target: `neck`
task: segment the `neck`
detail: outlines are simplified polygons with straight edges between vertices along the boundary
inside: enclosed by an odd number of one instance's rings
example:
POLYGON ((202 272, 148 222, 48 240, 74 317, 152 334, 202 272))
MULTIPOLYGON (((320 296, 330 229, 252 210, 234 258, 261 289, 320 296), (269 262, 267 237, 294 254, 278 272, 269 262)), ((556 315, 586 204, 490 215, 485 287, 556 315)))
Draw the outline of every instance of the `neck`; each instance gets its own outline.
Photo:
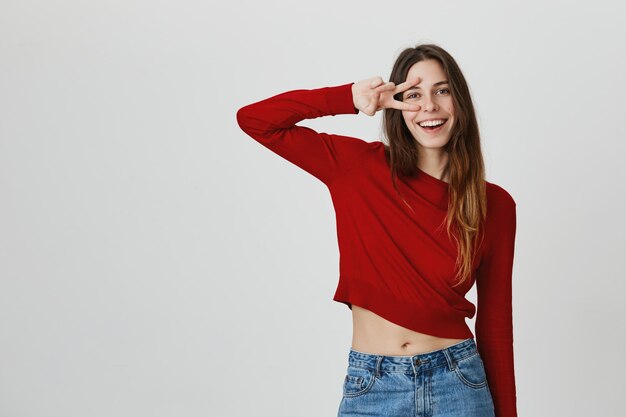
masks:
POLYGON ((421 170, 434 177, 446 182, 450 182, 447 174, 446 177, 443 177, 443 172, 448 162, 448 154, 445 152, 441 152, 434 155, 427 155, 419 158, 418 167, 421 170))

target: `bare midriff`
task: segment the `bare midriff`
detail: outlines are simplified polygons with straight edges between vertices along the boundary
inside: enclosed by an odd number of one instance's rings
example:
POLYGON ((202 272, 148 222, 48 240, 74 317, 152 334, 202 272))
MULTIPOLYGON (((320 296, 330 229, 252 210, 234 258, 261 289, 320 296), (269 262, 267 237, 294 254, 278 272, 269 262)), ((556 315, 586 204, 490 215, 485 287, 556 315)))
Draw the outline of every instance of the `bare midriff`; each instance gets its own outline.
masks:
POLYGON ((353 329, 352 348, 358 352, 390 356, 410 356, 430 352, 448 347, 458 343, 466 339, 443 338, 414 331, 400 326, 387 320, 367 309, 352 304, 353 329))

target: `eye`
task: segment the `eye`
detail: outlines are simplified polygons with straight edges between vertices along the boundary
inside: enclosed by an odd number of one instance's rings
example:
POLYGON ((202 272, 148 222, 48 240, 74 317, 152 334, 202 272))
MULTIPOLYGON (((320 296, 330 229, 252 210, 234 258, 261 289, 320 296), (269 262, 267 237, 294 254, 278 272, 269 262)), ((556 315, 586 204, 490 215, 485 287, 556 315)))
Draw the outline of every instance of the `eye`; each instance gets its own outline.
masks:
POLYGON ((408 99, 412 97, 413 96, 418 96, 418 94, 416 93, 411 93, 409 94, 404 98, 408 99))
POLYGON ((447 95, 449 93, 449 89, 446 88, 438 90, 438 92, 444 91, 447 95))

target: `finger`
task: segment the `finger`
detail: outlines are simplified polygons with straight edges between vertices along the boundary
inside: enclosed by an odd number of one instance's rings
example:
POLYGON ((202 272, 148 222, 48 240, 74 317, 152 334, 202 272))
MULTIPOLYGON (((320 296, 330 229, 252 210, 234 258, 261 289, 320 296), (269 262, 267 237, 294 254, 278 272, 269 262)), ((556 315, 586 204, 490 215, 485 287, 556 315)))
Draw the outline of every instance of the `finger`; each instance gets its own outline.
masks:
POLYGON ((394 83, 393 82, 389 82, 377 87, 376 86, 375 92, 378 93, 385 91, 390 91, 395 89, 396 87, 394 83))
POLYGON ((398 109, 396 110, 413 111, 417 111, 421 109, 420 105, 416 103, 412 103, 402 102, 397 100, 393 100, 391 103, 391 108, 398 109))
POLYGON ((417 76, 411 79, 407 79, 405 82, 398 84, 397 89, 398 93, 406 90, 411 87, 415 86, 421 82, 421 77, 417 76))

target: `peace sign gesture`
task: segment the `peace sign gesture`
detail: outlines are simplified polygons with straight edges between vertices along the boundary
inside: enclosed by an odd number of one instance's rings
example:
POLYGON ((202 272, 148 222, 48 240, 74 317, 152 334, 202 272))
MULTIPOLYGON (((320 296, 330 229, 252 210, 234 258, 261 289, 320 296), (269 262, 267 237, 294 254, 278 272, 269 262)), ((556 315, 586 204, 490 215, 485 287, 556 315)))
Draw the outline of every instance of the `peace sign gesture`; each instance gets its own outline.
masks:
POLYGON ((385 83, 380 76, 376 76, 357 82, 352 85, 352 91, 354 107, 367 115, 372 116, 378 111, 385 108, 392 108, 400 110, 415 111, 421 109, 418 103, 407 103, 394 99, 394 95, 404 91, 418 83, 421 78, 417 77, 397 85, 392 82, 385 83))

